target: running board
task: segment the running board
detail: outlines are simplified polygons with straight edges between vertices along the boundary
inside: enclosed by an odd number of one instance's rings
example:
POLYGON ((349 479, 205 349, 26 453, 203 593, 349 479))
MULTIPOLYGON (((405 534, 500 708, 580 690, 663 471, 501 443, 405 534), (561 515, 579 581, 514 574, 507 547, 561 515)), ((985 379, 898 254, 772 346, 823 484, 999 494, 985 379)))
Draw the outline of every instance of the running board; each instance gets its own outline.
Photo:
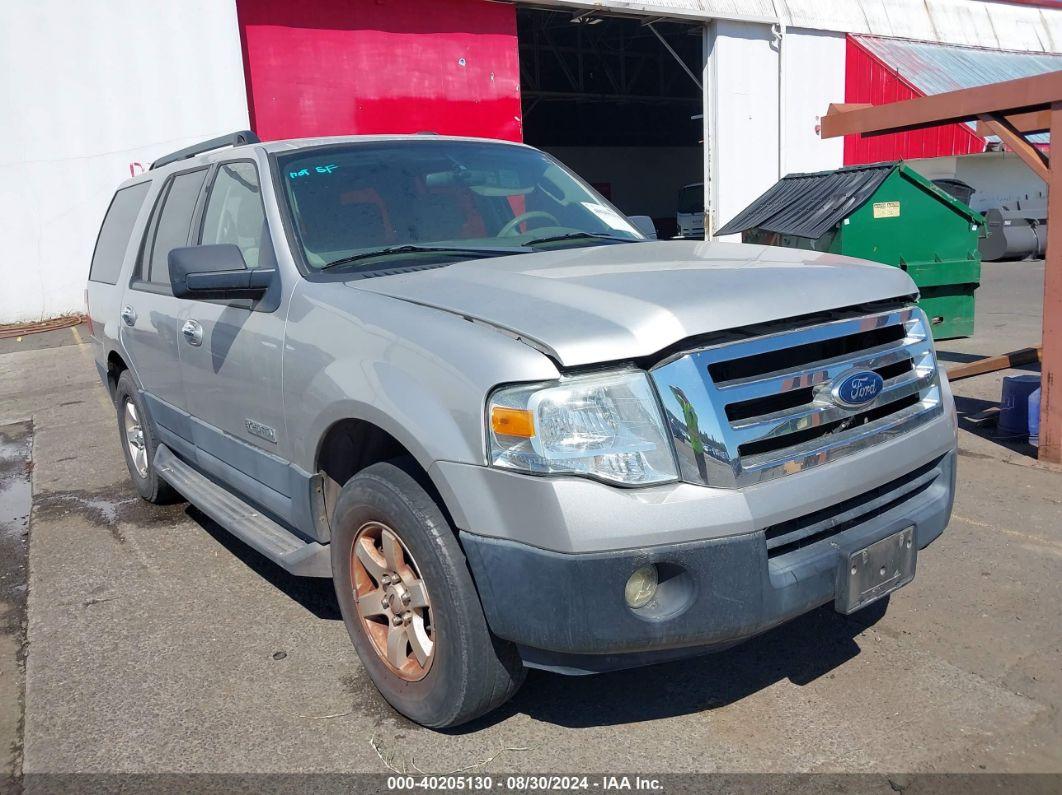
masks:
POLYGON ((159 475, 200 510, 233 535, 275 563, 295 575, 315 577, 331 577, 330 551, 327 546, 311 541, 304 541, 226 489, 214 482, 180 459, 165 444, 159 444, 154 457, 154 465, 159 475))

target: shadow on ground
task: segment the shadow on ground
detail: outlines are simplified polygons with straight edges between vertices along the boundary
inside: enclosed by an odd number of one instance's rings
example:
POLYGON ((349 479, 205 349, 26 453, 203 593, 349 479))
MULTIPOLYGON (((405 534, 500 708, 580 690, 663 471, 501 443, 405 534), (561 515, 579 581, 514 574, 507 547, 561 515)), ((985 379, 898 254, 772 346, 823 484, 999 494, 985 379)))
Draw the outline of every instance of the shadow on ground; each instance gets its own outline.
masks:
MULTIPOLYGON (((483 729, 521 712, 536 720, 572 728, 617 725, 688 714, 725 706, 785 679, 802 686, 826 675, 861 652, 854 637, 883 617, 888 603, 887 598, 847 618, 835 612, 830 604, 732 649, 688 660, 587 677, 572 677, 532 670, 524 686, 513 700, 487 716, 447 733, 465 734, 483 729)), ((243 563, 318 618, 341 621, 331 580, 294 577, 225 531, 196 508, 188 506, 186 514, 243 563)), ((391 711, 376 692, 371 693, 384 710, 391 711)), ((394 719, 413 727, 394 712, 394 719)))
POLYGON ((967 397, 956 395, 954 399, 961 429, 1015 453, 1033 458, 1037 457, 1036 448, 1029 444, 1026 434, 1007 433, 999 428, 994 419, 988 425, 973 421, 974 419, 999 405, 998 401, 967 397))
POLYGON ((331 579, 302 577, 291 574, 236 538, 195 507, 189 504, 186 509, 187 516, 198 524, 229 552, 262 578, 297 602, 316 617, 328 620, 342 620, 331 579))
POLYGON ((519 694, 501 709, 450 732, 460 734, 478 731, 517 713, 525 713, 536 720, 571 728, 619 725, 679 716, 724 707, 785 679, 801 687, 826 675, 861 652, 854 637, 883 617, 889 600, 885 599, 848 618, 837 613, 830 604, 729 650, 687 660, 587 677, 572 677, 532 670, 519 694))

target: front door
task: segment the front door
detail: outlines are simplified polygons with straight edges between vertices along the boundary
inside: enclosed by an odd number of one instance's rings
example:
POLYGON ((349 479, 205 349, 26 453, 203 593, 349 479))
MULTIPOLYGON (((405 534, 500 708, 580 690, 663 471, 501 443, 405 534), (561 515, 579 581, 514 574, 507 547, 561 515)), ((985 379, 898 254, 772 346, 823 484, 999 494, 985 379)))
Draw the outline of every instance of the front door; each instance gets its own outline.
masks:
MULTIPOLYGON (((291 492, 282 404, 282 363, 284 319, 274 297, 268 295, 259 302, 185 300, 181 317, 181 370, 193 417, 192 423, 199 465, 282 519, 291 518, 291 492)), ((194 238, 201 245, 229 243, 239 246, 247 268, 275 267, 276 263, 264 211, 257 165, 249 159, 222 163, 214 173, 204 207, 200 233, 194 238)))
POLYGON ((187 459, 194 459, 195 453, 188 414, 189 408, 188 394, 181 376, 179 316, 186 308, 186 303, 172 296, 168 271, 168 253, 173 248, 187 245, 196 207, 207 176, 207 168, 200 168, 170 176, 159 191, 140 247, 132 281, 124 293, 120 314, 119 335, 144 394, 147 405, 163 442, 187 459))

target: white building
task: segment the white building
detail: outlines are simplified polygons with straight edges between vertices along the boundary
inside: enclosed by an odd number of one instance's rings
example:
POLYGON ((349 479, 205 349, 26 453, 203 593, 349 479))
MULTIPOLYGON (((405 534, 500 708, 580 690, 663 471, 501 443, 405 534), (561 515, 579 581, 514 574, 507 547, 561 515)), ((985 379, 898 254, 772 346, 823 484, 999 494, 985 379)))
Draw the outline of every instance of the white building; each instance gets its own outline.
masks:
POLYGON ((0 143, 6 174, 0 197, 5 244, 0 295, 0 323, 27 322, 83 311, 84 281, 100 221, 116 184, 156 157, 199 140, 250 127, 264 139, 326 133, 433 131, 520 139, 554 153, 632 214, 651 214, 666 235, 681 185, 704 182, 708 221, 716 229, 786 173, 830 169, 849 163, 945 156, 930 167, 934 175, 974 174, 985 200, 1043 190, 1001 153, 972 168, 959 167, 963 157, 992 145, 960 126, 873 143, 819 139, 816 124, 830 102, 877 102, 1058 69, 1062 40, 1062 12, 1052 2, 969 0, 684 0, 510 3, 487 0, 168 0, 12 0, 0 5, 2 91, 0 143))

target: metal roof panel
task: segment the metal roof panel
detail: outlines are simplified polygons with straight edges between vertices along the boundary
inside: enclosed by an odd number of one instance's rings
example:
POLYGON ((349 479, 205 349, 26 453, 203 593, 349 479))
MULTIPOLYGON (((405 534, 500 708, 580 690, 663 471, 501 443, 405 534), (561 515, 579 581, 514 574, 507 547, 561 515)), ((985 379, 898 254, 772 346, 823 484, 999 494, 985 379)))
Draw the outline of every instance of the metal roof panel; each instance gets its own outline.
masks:
MULTIPOLYGON (((941 44, 863 35, 852 35, 855 41, 923 95, 931 95, 1051 72, 1062 69, 1062 55, 989 49, 984 48, 941 44)), ((1029 136, 1034 143, 1045 143, 1050 140, 1047 134, 1029 136)))

